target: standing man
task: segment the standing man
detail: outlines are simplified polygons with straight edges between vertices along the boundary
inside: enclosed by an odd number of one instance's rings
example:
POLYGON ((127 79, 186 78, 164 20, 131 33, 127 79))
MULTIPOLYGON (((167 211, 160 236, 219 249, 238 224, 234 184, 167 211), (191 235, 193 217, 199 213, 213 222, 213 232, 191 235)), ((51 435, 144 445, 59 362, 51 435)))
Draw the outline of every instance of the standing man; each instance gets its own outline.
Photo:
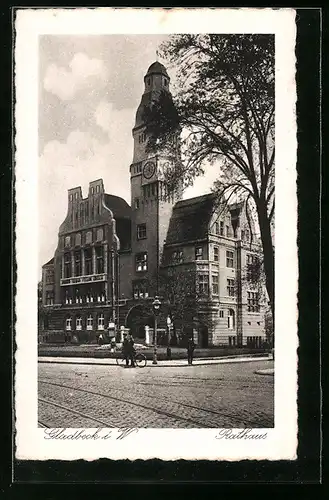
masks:
POLYGON ((189 337, 187 345, 187 350, 188 364, 191 365, 192 365, 193 361, 193 357, 195 346, 195 344, 192 337, 193 336, 189 337))
POLYGON ((125 332, 122 345, 122 352, 126 362, 126 367, 130 366, 129 365, 130 350, 130 346, 129 341, 127 337, 127 335, 125 332))
POLYGON ((131 361, 131 367, 134 367, 135 365, 135 354, 134 341, 133 337, 129 334, 128 339, 128 344, 129 348, 128 349, 129 353, 128 360, 128 365, 129 363, 129 358, 131 361))

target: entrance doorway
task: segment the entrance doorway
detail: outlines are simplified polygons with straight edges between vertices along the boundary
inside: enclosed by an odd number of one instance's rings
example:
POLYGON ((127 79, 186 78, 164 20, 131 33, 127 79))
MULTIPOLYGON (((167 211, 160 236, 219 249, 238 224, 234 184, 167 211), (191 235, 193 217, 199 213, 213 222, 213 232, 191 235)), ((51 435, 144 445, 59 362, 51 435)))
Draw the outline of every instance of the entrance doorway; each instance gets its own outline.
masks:
POLYGON ((200 325, 199 330, 200 346, 203 348, 207 348, 208 346, 208 327, 204 325, 200 325))
POLYGON ((137 305, 132 308, 128 313, 126 319, 126 327, 129 328, 132 335, 136 340, 145 341, 145 327, 146 325, 154 329, 154 317, 146 307, 141 305, 137 305))

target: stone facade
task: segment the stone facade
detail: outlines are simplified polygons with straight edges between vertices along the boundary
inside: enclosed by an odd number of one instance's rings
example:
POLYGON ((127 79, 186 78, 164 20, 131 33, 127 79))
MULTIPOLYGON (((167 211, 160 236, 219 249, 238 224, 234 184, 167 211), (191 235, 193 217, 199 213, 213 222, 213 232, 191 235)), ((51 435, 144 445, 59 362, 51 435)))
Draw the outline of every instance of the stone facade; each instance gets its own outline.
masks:
POLYGON ((178 342, 183 341, 186 334, 193 334, 195 342, 200 346, 260 344, 265 339, 264 326, 265 304, 261 294, 244 278, 249 262, 260 257, 260 245, 255 238, 255 230, 247 221, 243 204, 227 207, 219 206, 214 195, 210 194, 188 200, 180 200, 180 193, 168 196, 167 188, 161 173, 168 160, 146 148, 147 141, 144 113, 145 108, 163 92, 169 93, 170 79, 164 66, 157 62, 152 64, 144 78, 145 87, 132 133, 134 143, 133 162, 130 166, 131 194, 131 208, 123 199, 105 193, 102 179, 90 183, 87 197, 83 199, 80 187, 68 190, 68 214, 59 229, 58 245, 53 259, 42 267, 42 305, 40 317, 40 334, 43 341, 72 340, 83 342, 95 341, 101 333, 116 334, 120 341, 120 327, 130 328, 137 339, 151 341, 154 324, 152 303, 156 294, 162 298, 162 309, 159 319, 159 343, 167 343, 169 338, 178 342))

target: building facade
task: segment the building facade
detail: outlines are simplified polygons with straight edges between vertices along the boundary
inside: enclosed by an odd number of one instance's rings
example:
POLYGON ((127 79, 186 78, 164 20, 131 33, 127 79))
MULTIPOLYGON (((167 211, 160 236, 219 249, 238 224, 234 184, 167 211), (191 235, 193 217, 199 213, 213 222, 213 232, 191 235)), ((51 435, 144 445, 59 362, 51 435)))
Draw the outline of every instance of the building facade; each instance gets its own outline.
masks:
POLYGON ((144 340, 147 329, 153 327, 152 303, 156 294, 162 298, 162 308, 159 320, 160 332, 159 341, 168 342, 168 332, 173 342, 183 342, 185 335, 193 334, 195 342, 201 346, 224 345, 260 345, 265 337, 264 315, 265 303, 259 290, 252 286, 245 275, 249 265, 260 258, 260 246, 255 237, 255 231, 246 218, 243 203, 224 208, 213 193, 183 201, 179 189, 173 194, 169 192, 162 173, 168 166, 168 158, 147 147, 148 142, 145 111, 163 92, 170 98, 170 78, 164 66, 155 61, 144 76, 144 89, 132 132, 134 144, 132 163, 129 168, 131 188, 131 207, 119 197, 105 193, 102 179, 90 183, 87 197, 83 198, 80 186, 69 190, 67 216, 59 229, 58 244, 54 257, 42 267, 42 303, 40 317, 40 341, 69 340, 73 338, 81 342, 95 341, 100 334, 108 330, 118 334, 120 327, 128 327, 138 339, 144 340))

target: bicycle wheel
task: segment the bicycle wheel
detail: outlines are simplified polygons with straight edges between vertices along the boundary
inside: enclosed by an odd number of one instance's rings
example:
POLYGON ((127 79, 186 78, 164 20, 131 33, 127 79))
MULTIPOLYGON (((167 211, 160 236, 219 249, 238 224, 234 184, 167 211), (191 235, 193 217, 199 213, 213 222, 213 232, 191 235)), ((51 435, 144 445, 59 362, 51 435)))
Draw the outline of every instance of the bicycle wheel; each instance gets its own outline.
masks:
POLYGON ((119 366, 123 366, 125 363, 125 359, 121 354, 120 356, 116 358, 116 364, 119 366))
POLYGON ((138 353, 137 355, 136 353, 135 360, 136 366, 142 368, 146 366, 146 358, 144 354, 138 353))

